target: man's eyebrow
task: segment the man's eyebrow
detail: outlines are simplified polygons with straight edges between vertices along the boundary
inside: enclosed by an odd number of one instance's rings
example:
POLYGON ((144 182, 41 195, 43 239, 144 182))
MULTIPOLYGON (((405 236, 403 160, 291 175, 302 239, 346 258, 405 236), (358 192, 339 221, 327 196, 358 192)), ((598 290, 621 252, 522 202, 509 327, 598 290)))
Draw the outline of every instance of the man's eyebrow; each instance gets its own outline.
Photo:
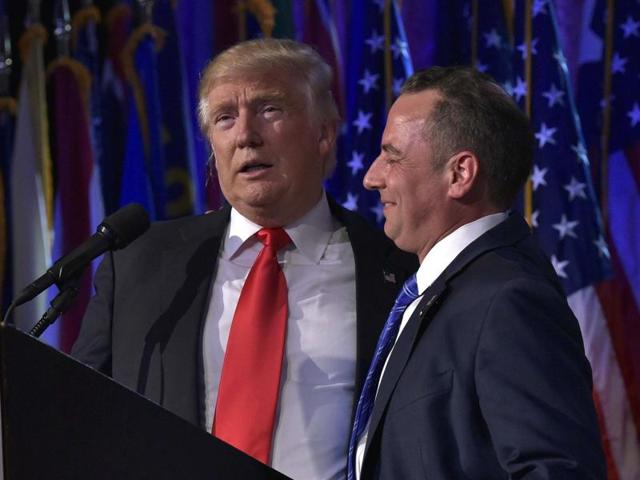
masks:
POLYGON ((228 99, 224 99, 217 102, 212 102, 210 105, 209 111, 213 113, 217 113, 217 112, 230 109, 235 107, 236 103, 236 102, 228 99))
POLYGON ((282 102, 287 100, 287 95, 283 92, 278 91, 276 92, 267 92, 261 93, 250 99, 250 103, 264 103, 274 101, 282 102))
MULTIPOLYGON (((288 103, 287 96, 284 92, 274 91, 276 92, 263 92, 249 98, 249 105, 252 106, 259 105, 271 102, 288 103)), ((236 100, 227 99, 223 99, 215 103, 211 103, 210 112, 217 112, 226 110, 236 108, 237 104, 236 100)))

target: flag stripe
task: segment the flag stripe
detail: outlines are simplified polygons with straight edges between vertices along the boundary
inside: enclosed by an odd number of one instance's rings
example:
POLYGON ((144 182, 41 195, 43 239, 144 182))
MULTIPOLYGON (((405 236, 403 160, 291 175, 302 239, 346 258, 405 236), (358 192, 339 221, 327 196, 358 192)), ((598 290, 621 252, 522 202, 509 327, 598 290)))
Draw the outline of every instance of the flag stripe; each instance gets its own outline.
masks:
POLYGON ((602 444, 606 459, 607 469, 607 480, 620 480, 616 465, 613 459, 612 451, 606 425, 604 421, 605 417, 599 397, 597 392, 594 389, 593 398, 598 416, 598 421, 601 434, 602 444))
POLYGON ((596 286, 600 300, 600 304, 604 312, 610 334, 616 354, 619 367, 625 383, 627 393, 634 415, 636 430, 640 432, 640 351, 637 347, 637 340, 640 336, 640 312, 635 303, 630 287, 623 273, 615 247, 611 247, 614 276, 610 279, 600 283, 596 286))
POLYGON ((632 420, 633 414, 612 342, 607 326, 607 322, 595 289, 591 286, 572 293, 568 299, 570 306, 579 320, 585 343, 586 352, 593 369, 594 386, 599 398, 612 457, 621 479, 635 479, 636 468, 640 463, 640 445, 637 426, 632 420))
POLYGON ((616 207, 609 210, 609 216, 611 239, 616 248, 624 271, 635 298, 636 305, 640 305, 640 256, 636 253, 640 244, 640 197, 640 191, 629 168, 628 158, 621 150, 612 154, 609 159, 609 205, 616 207))

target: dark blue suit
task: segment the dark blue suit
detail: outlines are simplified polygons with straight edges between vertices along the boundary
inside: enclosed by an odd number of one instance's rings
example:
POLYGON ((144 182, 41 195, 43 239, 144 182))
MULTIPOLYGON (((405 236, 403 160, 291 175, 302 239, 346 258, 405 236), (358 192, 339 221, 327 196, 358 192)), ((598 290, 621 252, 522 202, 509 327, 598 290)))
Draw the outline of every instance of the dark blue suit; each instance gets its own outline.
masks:
POLYGON ((535 243, 524 220, 513 213, 509 218, 470 244, 429 288, 396 343, 380 385, 372 415, 361 479, 432 479, 436 480, 471 479, 605 479, 605 465, 592 398, 591 370, 585 357, 580 330, 550 263, 535 243))

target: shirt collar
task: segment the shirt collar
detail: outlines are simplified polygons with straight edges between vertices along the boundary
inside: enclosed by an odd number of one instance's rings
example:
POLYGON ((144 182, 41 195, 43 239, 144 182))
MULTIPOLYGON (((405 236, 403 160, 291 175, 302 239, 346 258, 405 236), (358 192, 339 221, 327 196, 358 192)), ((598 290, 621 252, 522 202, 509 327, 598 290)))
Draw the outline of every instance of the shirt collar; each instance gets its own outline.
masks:
POLYGON ((506 219, 508 215, 506 211, 482 217, 476 220, 461 226, 435 244, 421 263, 416 275, 418 290, 421 295, 442 273, 457 256, 471 243, 483 234, 506 219))
MULTIPOLYGON (((303 256, 314 263, 319 263, 325 252, 331 237, 336 229, 336 223, 331 214, 326 196, 324 192, 317 204, 298 220, 283 227, 295 246, 303 256)), ((230 259, 238 255, 241 251, 254 245, 258 241, 253 235, 263 227, 242 216, 236 209, 232 207, 229 226, 226 235, 222 254, 223 258, 230 259)))

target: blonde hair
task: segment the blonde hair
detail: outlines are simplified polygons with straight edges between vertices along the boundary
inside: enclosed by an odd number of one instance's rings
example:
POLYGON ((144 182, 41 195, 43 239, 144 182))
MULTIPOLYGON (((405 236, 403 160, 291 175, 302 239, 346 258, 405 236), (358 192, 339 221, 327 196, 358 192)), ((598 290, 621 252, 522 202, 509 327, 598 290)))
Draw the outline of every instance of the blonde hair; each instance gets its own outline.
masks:
MULTIPOLYGON (((278 72, 283 75, 298 75, 303 79, 308 89, 312 112, 322 121, 338 122, 340 118, 331 89, 333 76, 331 68, 313 48, 305 44, 287 39, 262 38, 238 43, 219 54, 207 65, 202 74, 199 87, 198 118, 201 130, 207 136, 209 125, 209 93, 221 79, 240 76, 246 73, 259 74, 270 72, 278 72)), ((326 177, 332 172, 336 161, 335 146, 326 163, 325 173, 326 177)))

